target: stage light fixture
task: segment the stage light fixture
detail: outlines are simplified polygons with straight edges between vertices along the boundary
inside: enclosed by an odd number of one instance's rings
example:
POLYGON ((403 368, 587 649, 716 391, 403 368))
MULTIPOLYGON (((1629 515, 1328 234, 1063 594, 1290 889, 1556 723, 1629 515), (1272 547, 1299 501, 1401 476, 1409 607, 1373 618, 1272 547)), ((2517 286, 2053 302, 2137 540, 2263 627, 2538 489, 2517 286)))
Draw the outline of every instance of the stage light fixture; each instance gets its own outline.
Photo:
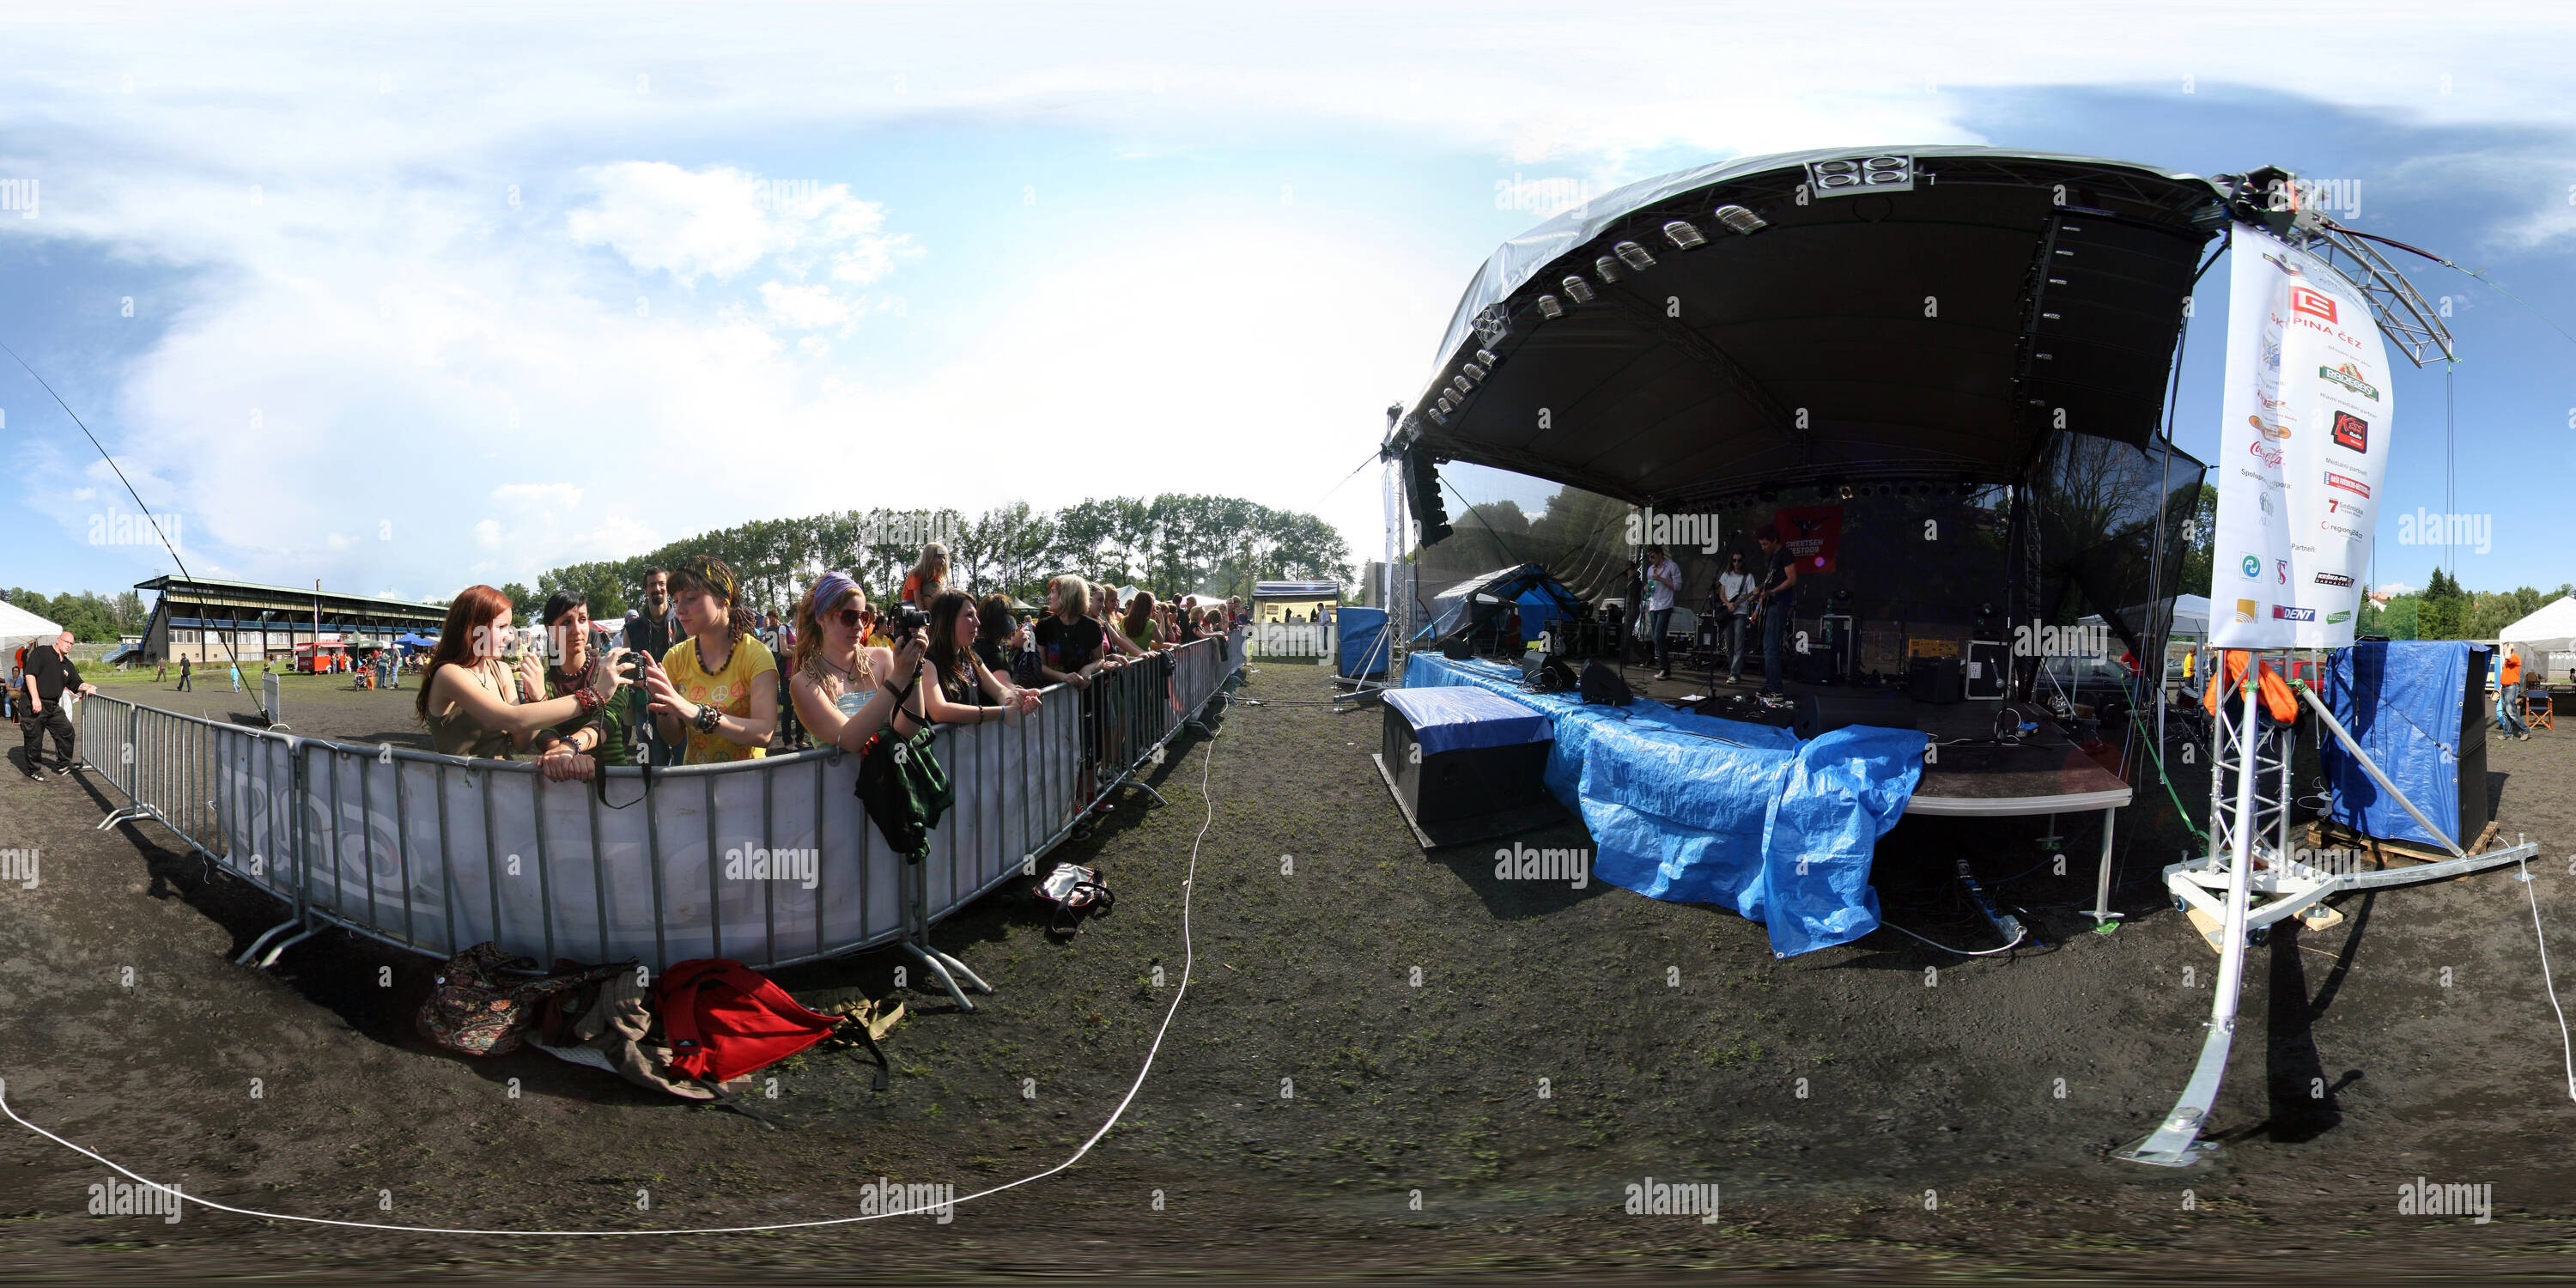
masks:
POLYGON ((1487 379, 1488 371, 1484 368, 1472 362, 1462 365, 1462 372, 1474 382, 1481 383, 1487 379))
POLYGON ((1476 361, 1488 369, 1498 366, 1501 360, 1500 356, 1493 350, 1486 348, 1479 348, 1475 354, 1476 361))
POLYGON ((1845 500, 1853 499, 1855 495, 1855 489, 1850 484, 1843 484, 1838 488, 1839 498, 1845 500))
POLYGON ((1705 237, 1693 226, 1686 221, 1674 220, 1663 225, 1663 232, 1676 248, 1687 251, 1705 244, 1705 237))
POLYGON ((1451 387, 1453 394, 1462 405, 1471 388, 1463 375, 1452 378, 1451 387))
POLYGON ((1585 279, 1578 275, 1569 275, 1562 279, 1562 284, 1569 298, 1576 304, 1587 304, 1595 299, 1594 289, 1585 279))
POLYGON ((1719 222, 1731 231, 1741 235, 1748 235, 1768 226, 1768 222, 1744 206, 1733 204, 1717 207, 1713 214, 1719 222))
POLYGON ((1455 410, 1455 403, 1452 395, 1444 391, 1436 404, 1438 410, 1445 412, 1455 410))
POLYGON ((1542 294, 1536 298, 1536 307, 1542 318, 1551 320, 1563 317, 1564 307, 1553 294, 1542 294))
POLYGON ((1895 493, 1890 485, 1882 483, 1878 488, 1878 495, 1883 498, 1891 496, 1895 493))
POLYGON ((1426 414, 1436 423, 1445 428, 1448 422, 1445 413, 1437 407, 1426 409, 1426 414))
POLYGON ((1655 266, 1656 261, 1648 250, 1635 241, 1623 240, 1614 245, 1613 250, 1618 258, 1632 268, 1640 271, 1655 266))
POLYGON ((1618 269, 1618 261, 1606 254, 1595 259, 1596 274, 1605 284, 1614 283, 1622 279, 1618 269))

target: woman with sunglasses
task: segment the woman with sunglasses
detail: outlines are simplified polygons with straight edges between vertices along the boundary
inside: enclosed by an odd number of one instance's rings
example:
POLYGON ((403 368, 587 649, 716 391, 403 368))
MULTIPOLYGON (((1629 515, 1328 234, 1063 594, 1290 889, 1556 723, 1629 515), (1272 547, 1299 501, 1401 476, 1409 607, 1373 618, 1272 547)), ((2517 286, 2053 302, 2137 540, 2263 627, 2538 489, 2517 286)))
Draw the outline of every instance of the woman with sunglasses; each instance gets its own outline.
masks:
POLYGON ((908 736, 921 727, 901 705, 917 687, 929 640, 917 630, 892 649, 862 644, 877 623, 864 592, 846 574, 826 571, 799 604, 789 694, 797 717, 817 745, 829 744, 856 754, 879 729, 893 723, 899 736, 908 736))

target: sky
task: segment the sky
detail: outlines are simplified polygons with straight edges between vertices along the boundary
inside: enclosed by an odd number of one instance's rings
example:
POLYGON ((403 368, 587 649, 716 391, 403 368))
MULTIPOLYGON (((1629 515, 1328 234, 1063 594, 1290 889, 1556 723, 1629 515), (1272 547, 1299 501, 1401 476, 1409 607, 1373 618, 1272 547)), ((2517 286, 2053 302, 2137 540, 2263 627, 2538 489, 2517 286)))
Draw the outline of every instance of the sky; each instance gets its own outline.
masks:
MULTIPOLYGON (((2477 589, 2576 580, 2576 528, 2554 482, 2575 418, 2576 206, 2576 11, 2504 7, 1800 4, 1585 7, 1477 5, 18 6, 0 24, 0 338, 57 390, 155 510, 172 515, 192 573, 422 599, 648 549, 699 530, 838 509, 1065 505, 1088 496, 1214 491, 1326 517, 1363 559, 1384 547, 1374 454, 1390 402, 1410 402, 1434 373, 1437 343, 1476 265, 1562 199, 1716 159, 1813 147, 1962 143, 2100 155, 2208 175, 2273 163, 2336 185, 2339 219, 2477 267, 2555 324, 2457 271, 2399 256, 2459 337, 2445 456, 2445 372, 2397 369, 2393 453, 2375 560, 2379 585, 2419 586, 2441 558, 2477 589), (2402 544, 2390 517, 2420 509, 2486 516, 2485 549, 2402 544)), ((0 358, 0 585, 110 592, 173 569, 101 456, 28 372, 0 358)), ((2215 442, 2226 266, 2203 279, 2175 417, 2179 442, 2206 458, 2215 442)), ((1460 468, 1461 490, 1538 508, 1553 486, 1460 468)))

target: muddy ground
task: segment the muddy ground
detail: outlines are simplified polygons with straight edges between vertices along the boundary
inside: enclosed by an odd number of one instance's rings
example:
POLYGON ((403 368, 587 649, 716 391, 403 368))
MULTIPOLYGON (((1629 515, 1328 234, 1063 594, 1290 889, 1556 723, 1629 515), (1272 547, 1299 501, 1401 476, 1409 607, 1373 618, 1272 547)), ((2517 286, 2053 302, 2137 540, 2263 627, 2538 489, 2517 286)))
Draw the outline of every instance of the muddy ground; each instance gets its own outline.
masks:
MULTIPOLYGON (((113 800, 105 782, 0 780, 0 846, 39 849, 41 881, 0 887, 0 1072, 12 1110, 142 1173, 236 1207, 348 1221, 526 1230, 770 1224, 854 1215, 871 1179, 953 1184, 961 1196, 1060 1164, 1125 1095, 1183 976, 1182 889, 1199 831, 1188 994, 1120 1127, 1071 1170, 929 1217, 784 1232, 610 1240, 385 1232, 189 1210, 181 1222, 85 1214, 104 1168, 13 1124, 0 1123, 0 1263, 21 1279, 455 1276, 688 1279, 1212 1275, 1257 1279, 1642 1273, 1811 1278, 2510 1275, 2558 1273, 2576 1239, 2575 1115, 2524 886, 2503 873, 2343 901, 2343 926, 2275 937, 2253 957, 2212 1162, 2174 1172, 2109 1160, 2167 1110, 2199 1048, 2215 961, 2154 880, 2182 836, 2172 817, 2127 811, 2117 932, 2090 934, 2092 825, 2062 820, 2068 875, 2034 842, 2040 823, 1906 822, 1881 845, 1877 873, 1889 920, 1963 948, 1997 942, 1945 879, 1960 854, 2037 923, 2049 948, 1962 959, 1883 930, 1856 944, 1775 962, 1760 927, 1710 907, 1657 903, 1611 887, 1496 881, 1490 848, 1423 854, 1371 768, 1381 713, 1331 711, 1319 669, 1265 663, 1212 740, 1190 735, 1113 822, 1061 855, 1105 871, 1118 911, 1061 944, 1018 889, 962 912, 933 936, 999 987, 972 1016, 914 989, 885 1094, 846 1056, 811 1055, 777 1071, 787 1131, 663 1099, 531 1051, 479 1062, 434 1051, 410 1029, 433 963, 333 932, 297 947, 268 973, 229 965, 278 909, 203 867, 158 826, 91 830, 113 800), (1720 1219, 1623 1214, 1623 1186, 1648 1179, 1720 1184, 1720 1219), (2493 1222, 2400 1214, 2400 1185, 2417 1179, 2493 1185, 2493 1222)), ((2576 960, 2576 733, 2491 745, 2503 827, 2543 842, 2533 890, 2565 964, 2576 960)), ((417 741, 409 698, 295 679, 286 698, 298 734, 417 741)), ((890 953, 782 972, 808 1002, 895 991, 890 953)), ((160 704, 222 716, 248 698, 163 691, 160 704)), ((1588 845, 1571 818, 1527 844, 1588 845)))

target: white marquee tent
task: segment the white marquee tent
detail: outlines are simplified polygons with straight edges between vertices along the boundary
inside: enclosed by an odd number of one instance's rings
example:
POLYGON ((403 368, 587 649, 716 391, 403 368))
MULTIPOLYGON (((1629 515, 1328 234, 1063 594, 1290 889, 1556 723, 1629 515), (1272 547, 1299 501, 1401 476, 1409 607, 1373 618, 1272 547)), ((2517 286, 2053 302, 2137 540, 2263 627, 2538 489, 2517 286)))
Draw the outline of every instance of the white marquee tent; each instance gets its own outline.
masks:
POLYGON ((19 647, 49 641, 59 636, 62 629, 59 625, 6 601, 0 601, 0 671, 11 671, 14 680, 14 658, 19 647))
POLYGON ((2544 605, 2533 613, 2503 628, 2499 633, 2499 642, 2522 645, 2525 660, 2556 673, 2565 670, 2571 662, 2552 659, 2552 654, 2576 652, 2576 598, 2561 596, 2544 605))

